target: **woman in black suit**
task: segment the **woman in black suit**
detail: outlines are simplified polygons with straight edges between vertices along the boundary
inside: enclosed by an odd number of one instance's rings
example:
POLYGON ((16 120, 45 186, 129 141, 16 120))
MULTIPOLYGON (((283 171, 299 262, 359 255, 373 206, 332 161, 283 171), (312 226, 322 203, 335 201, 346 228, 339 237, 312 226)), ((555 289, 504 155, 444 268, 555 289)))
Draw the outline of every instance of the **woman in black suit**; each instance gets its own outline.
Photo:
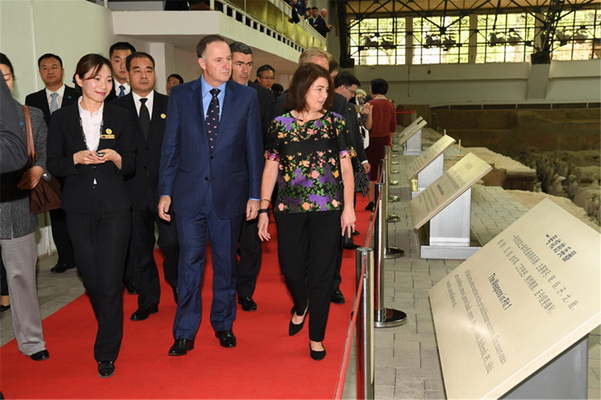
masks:
POLYGON ((134 170, 135 160, 135 146, 133 129, 128 112, 122 108, 103 102, 113 87, 110 61, 99 54, 88 54, 80 59, 76 68, 75 79, 82 95, 78 101, 55 112, 51 121, 48 145, 48 169, 53 175, 65 177, 62 206, 66 213, 67 228, 73 242, 76 263, 80 271, 98 322, 98 329, 93 355, 98 363, 99 377, 109 377, 115 372, 114 362, 118 355, 123 332, 122 279, 130 228, 130 202, 123 177, 134 170))

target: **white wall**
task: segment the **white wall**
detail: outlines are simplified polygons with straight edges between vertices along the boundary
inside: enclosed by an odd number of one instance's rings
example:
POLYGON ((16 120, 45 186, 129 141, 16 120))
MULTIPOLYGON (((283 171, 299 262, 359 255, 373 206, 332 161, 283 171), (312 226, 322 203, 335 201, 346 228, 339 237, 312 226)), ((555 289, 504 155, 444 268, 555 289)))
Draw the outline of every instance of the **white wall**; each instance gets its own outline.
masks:
POLYGON ((399 104, 428 104, 432 106, 455 104, 486 104, 568 102, 599 102, 601 82, 601 59, 584 61, 568 61, 552 62, 548 78, 544 82, 543 95, 536 98, 527 98, 528 84, 531 69, 529 63, 493 64, 423 65, 409 66, 355 66, 355 73, 365 90, 369 91, 369 81, 375 78, 383 78, 389 82, 389 97, 399 104))

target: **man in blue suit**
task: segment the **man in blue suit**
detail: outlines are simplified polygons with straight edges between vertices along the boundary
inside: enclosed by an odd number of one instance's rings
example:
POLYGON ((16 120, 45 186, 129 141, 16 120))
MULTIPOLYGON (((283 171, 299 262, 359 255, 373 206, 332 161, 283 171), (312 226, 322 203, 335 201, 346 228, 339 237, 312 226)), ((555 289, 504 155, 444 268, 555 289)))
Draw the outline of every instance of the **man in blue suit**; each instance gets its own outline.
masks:
POLYGON ((210 35, 203 38, 197 46, 198 63, 204 72, 198 80, 173 87, 171 92, 160 166, 158 214, 161 218, 168 221, 175 217, 180 245, 179 277, 178 286, 179 299, 173 330, 175 341, 168 355, 181 356, 193 349, 195 337, 200 324, 202 308, 200 288, 205 267, 207 241, 211 243, 213 266, 213 298, 209 320, 222 347, 233 347, 237 344, 232 328, 236 312, 236 246, 243 217, 248 220, 256 218, 258 213, 263 157, 261 119, 255 90, 230 81, 231 69, 231 53, 227 42, 220 36, 210 35))

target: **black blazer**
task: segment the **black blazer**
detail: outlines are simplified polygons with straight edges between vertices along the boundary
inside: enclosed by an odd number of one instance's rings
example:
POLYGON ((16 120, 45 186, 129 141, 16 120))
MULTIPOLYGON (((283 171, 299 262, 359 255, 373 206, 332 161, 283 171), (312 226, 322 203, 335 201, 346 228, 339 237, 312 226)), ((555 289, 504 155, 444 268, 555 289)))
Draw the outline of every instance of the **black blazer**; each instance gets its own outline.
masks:
POLYGON ((74 165, 73 154, 79 151, 87 149, 84 138, 84 134, 81 126, 78 106, 76 103, 60 109, 53 114, 48 137, 48 150, 47 167, 51 174, 65 177, 65 183, 63 189, 62 208, 69 212, 86 213, 91 213, 92 195, 93 191, 98 195, 108 212, 130 207, 130 201, 124 180, 124 176, 133 172, 135 167, 135 148, 134 129, 127 111, 122 108, 109 104, 104 103, 102 134, 108 136, 100 139, 98 150, 110 148, 118 152, 122 158, 122 166, 120 170, 111 162, 93 165, 74 165), (95 178, 97 182, 95 190, 93 187, 95 178))
POLYGON ((121 107, 127 110, 135 128, 135 139, 137 151, 136 156, 136 167, 135 171, 127 175, 125 180, 132 204, 135 207, 140 205, 145 198, 147 186, 152 196, 152 201, 157 205, 159 200, 158 188, 159 170, 162 146, 168 107, 168 97, 155 91, 154 96, 150 127, 148 135, 148 139, 146 139, 139 121, 139 117, 134 103, 134 99, 132 93, 120 98, 115 99, 111 104, 121 107))
MULTIPOLYGON (((25 105, 32 106, 38 108, 43 112, 45 121, 48 126, 50 125, 51 116, 48 102, 45 89, 39 91, 26 96, 25 105)), ((75 90, 69 86, 65 85, 65 89, 61 105, 61 109, 62 108, 76 102, 79 96, 75 90)))
POLYGON ((256 90, 258 98, 261 117, 263 135, 264 143, 265 141, 267 132, 272 121, 275 116, 274 114, 275 106, 275 97, 273 91, 265 88, 259 84, 249 81, 248 86, 256 90))

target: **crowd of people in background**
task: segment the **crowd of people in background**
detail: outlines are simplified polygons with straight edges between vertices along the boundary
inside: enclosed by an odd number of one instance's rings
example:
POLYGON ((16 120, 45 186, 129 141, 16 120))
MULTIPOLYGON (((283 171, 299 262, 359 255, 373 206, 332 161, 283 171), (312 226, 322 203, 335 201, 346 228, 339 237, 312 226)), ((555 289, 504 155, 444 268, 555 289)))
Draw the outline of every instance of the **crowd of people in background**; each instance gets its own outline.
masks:
MULTIPOLYGON (((37 63, 45 88, 26 97, 27 109, 15 101, 18 117, 32 127, 37 160, 19 171, 3 172, 0 205, 0 248, 3 267, 0 311, 11 310, 19 352, 39 362, 51 357, 44 340, 35 279, 37 217, 29 210, 28 193, 42 178, 58 177, 62 188, 62 206, 49 212, 59 259, 51 271, 57 275, 77 267, 99 324, 93 351, 100 378, 113 376, 123 337, 123 291, 138 295, 138 306, 128 319, 142 322, 158 312, 161 299, 159 275, 154 256, 155 244, 164 255, 163 273, 177 305, 170 356, 183 356, 193 349, 202 318, 201 288, 208 241, 213 255, 213 298, 209 319, 221 347, 232 348, 238 343, 233 328, 238 303, 242 311, 253 312, 260 307, 253 298, 262 261, 262 242, 270 240, 270 212, 277 227, 279 265, 293 301, 288 335, 296 335, 309 317, 309 356, 318 361, 326 357, 324 342, 330 305, 346 302, 340 287, 343 248, 355 249, 355 193, 370 194, 368 209, 373 209, 373 188, 382 151, 396 127, 392 102, 385 97, 389 85, 382 79, 372 80, 369 95, 360 89, 361 83, 350 71, 343 71, 329 53, 316 47, 304 50, 286 92, 276 81, 276 68, 265 63, 254 70, 252 49, 241 41, 229 44, 221 36, 209 35, 200 40, 196 50, 202 77, 188 82, 176 73, 167 76, 166 96, 156 91, 155 58, 124 41, 111 45, 108 59, 99 54, 87 54, 77 62, 73 88, 63 83, 64 69, 60 56, 50 53, 41 55, 37 63)), ((16 74, 8 57, 0 52, 0 69, 10 90, 16 74)), ((308 22, 322 26, 327 13, 314 7, 306 9, 308 22)), ((291 5, 305 17, 304 0, 290 0, 291 5)))

